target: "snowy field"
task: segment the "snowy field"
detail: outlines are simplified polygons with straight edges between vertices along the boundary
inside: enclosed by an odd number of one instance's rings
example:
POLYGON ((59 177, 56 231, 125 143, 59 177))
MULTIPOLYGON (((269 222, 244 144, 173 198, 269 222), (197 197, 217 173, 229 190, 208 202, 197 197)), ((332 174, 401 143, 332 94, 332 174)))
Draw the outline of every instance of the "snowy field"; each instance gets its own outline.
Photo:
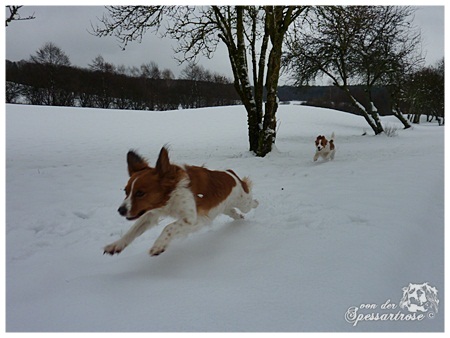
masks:
POLYGON ((278 112, 279 126, 276 150, 264 158, 256 158, 248 152, 246 113, 241 106, 165 112, 148 112, 6 105, 6 331, 168 331, 172 332, 349 331, 444 331, 444 128, 434 123, 425 123, 403 131, 395 118, 383 118, 384 122, 399 129, 396 137, 374 136, 363 118, 337 111, 292 105, 281 105, 278 112), (164 254, 150 258, 148 251, 166 222, 142 235, 118 256, 103 255, 103 247, 119 238, 132 225, 117 213, 127 178, 125 155, 130 148, 136 149, 153 163, 163 144, 169 144, 171 160, 176 163, 201 164, 213 169, 232 169, 241 176, 250 176, 254 184, 254 195, 261 203, 240 222, 221 215, 210 226, 186 238, 174 241, 164 254), (438 289, 439 312, 412 313, 398 307, 405 286, 426 283, 438 289), (335 131, 337 150, 335 160, 313 162, 315 136, 319 134, 329 135, 335 131))

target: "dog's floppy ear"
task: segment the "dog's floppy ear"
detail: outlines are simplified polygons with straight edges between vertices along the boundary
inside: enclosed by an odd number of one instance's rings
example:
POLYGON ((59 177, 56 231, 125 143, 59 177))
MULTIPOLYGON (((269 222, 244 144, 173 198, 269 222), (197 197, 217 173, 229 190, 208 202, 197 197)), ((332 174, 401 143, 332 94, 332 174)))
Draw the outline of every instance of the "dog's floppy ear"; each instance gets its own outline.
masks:
POLYGON ((157 160, 155 169, 160 176, 162 176, 167 173, 170 169, 170 163, 168 154, 168 150, 164 147, 162 147, 157 160))
POLYGON ((146 160, 145 160, 133 150, 130 150, 127 154, 127 158, 128 170, 129 176, 131 176, 136 172, 143 170, 149 167, 149 166, 146 160))

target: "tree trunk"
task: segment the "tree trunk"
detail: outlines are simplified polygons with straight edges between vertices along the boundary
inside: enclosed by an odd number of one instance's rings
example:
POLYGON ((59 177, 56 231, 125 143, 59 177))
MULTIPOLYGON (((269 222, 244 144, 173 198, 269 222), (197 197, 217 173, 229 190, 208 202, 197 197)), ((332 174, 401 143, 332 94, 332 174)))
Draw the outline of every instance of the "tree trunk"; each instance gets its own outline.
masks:
POLYGON ((368 112, 367 112, 373 122, 375 135, 381 134, 384 130, 383 126, 382 126, 378 112, 378 110, 373 101, 372 96, 372 83, 369 81, 367 81, 366 86, 365 92, 366 94, 366 98, 369 103, 368 112))
POLYGON ((234 77, 234 86, 247 112, 248 124, 249 150, 261 157, 266 156, 272 149, 276 136, 276 114, 278 106, 277 92, 281 63, 281 56, 283 39, 286 32, 293 19, 297 18, 304 9, 300 9, 293 6, 286 7, 276 6, 265 6, 264 34, 261 41, 259 53, 256 50, 256 39, 259 35, 257 31, 257 12, 250 12, 250 17, 252 21, 250 33, 245 31, 244 11, 249 10, 242 6, 236 6, 235 32, 231 28, 230 22, 226 21, 217 6, 213 8, 218 20, 220 31, 219 37, 227 46, 228 52, 234 77), (254 88, 250 85, 247 57, 247 49, 245 43, 245 37, 250 41, 250 52, 252 59, 254 88), (266 74, 266 82, 267 100, 263 105, 264 73, 266 74), (271 46, 266 72, 265 59, 270 40, 271 46), (260 60, 255 60, 258 54, 260 60))
POLYGON ((398 118, 402 123, 404 125, 404 129, 407 129, 411 127, 410 123, 409 122, 403 115, 399 109, 393 109, 394 116, 398 118))
POLYGON ((279 75, 281 63, 281 44, 277 44, 277 46, 273 46, 269 56, 269 58, 266 81, 267 100, 265 106, 263 129, 260 138, 258 153, 261 154, 258 156, 264 156, 272 150, 272 146, 276 138, 276 114, 278 107, 278 103, 277 92, 279 75))
MULTIPOLYGON (((383 132, 384 130, 383 126, 382 125, 378 111, 371 98, 371 95, 369 95, 370 102, 369 100, 369 102, 370 106, 369 111, 371 118, 372 116, 372 121, 373 121, 376 127, 376 130, 374 130, 375 134, 377 135, 383 132)), ((369 91, 370 93, 370 89, 369 87, 369 91)))
POLYGON ((271 151, 276 138, 276 114, 278 107, 278 99, 277 95, 278 87, 278 83, 281 65, 281 60, 282 48, 284 36, 292 20, 293 7, 290 7, 285 14, 283 7, 277 6, 266 6, 265 9, 266 16, 265 29, 266 34, 270 37, 270 41, 272 45, 269 55, 266 77, 266 85, 267 97, 264 114, 263 127, 260 133, 258 150, 257 155, 263 157, 271 151))
MULTIPOLYGON (((344 86, 344 87, 340 86, 340 87, 347 95, 351 101, 352 105, 358 110, 365 119, 372 129, 374 131, 375 135, 377 135, 383 132, 383 129, 378 119, 378 123, 374 121, 367 111, 365 107, 357 101, 355 97, 351 94, 348 88, 349 87, 344 86)), ((378 116, 377 112, 376 115, 378 116)))

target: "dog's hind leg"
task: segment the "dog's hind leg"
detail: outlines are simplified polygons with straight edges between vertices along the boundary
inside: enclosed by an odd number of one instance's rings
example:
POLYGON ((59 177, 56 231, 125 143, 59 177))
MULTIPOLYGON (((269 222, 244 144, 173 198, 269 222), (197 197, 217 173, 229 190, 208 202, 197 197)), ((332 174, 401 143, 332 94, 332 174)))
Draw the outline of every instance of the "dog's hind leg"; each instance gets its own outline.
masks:
POLYGON ((180 237, 196 230, 200 227, 200 223, 197 219, 191 221, 187 218, 182 218, 166 226, 158 238, 153 245, 149 252, 150 256, 156 256, 164 252, 167 248, 172 239, 176 237, 180 237))
POLYGON ((333 150, 330 155, 330 160, 334 160, 335 152, 334 150, 333 150))
POLYGON ((244 219, 244 215, 239 212, 236 208, 231 208, 228 210, 224 211, 224 214, 236 220, 244 219))

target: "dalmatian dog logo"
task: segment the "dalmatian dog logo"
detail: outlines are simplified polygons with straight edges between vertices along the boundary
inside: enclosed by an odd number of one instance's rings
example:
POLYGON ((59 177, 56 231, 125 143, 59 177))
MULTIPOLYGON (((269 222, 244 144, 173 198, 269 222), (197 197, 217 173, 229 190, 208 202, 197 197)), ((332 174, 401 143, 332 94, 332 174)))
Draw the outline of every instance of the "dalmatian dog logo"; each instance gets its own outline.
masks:
POLYGON ((408 286, 403 288, 403 296, 401 299, 399 304, 400 308, 405 309, 412 313, 421 313, 430 312, 438 313, 438 309, 439 301, 437 295, 438 292, 436 288, 431 286, 427 283, 420 284, 413 284, 411 282, 408 286))

